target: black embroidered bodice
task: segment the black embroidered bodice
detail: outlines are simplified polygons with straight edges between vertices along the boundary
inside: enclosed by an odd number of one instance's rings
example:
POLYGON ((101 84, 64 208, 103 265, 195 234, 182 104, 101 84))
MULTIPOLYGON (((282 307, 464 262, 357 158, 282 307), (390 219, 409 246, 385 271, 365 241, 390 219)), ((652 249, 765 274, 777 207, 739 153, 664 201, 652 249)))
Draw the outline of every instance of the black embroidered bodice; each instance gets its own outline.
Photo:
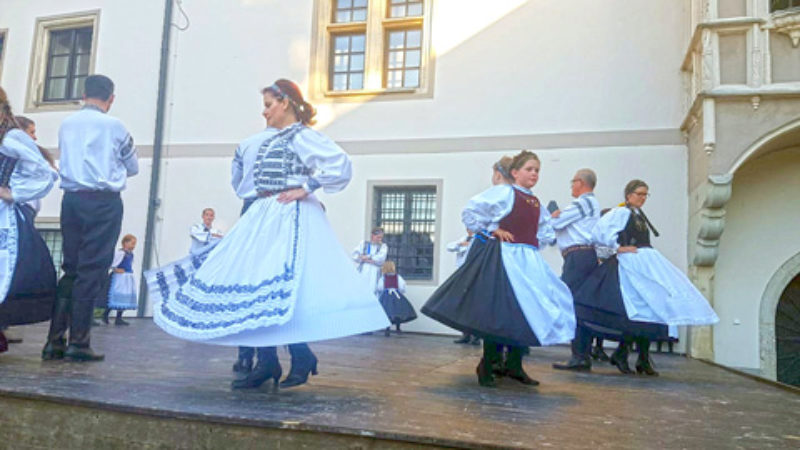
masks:
POLYGON ((631 214, 625 227, 619 234, 617 242, 618 242, 620 246, 651 247, 650 240, 650 230, 644 217, 635 210, 631 209, 631 214))
POLYGON ((288 186, 289 177, 296 176, 307 176, 311 174, 311 170, 305 166, 291 147, 291 141, 304 127, 297 123, 282 130, 265 141, 259 149, 254 169, 254 181, 257 192, 279 192, 296 186, 288 186))

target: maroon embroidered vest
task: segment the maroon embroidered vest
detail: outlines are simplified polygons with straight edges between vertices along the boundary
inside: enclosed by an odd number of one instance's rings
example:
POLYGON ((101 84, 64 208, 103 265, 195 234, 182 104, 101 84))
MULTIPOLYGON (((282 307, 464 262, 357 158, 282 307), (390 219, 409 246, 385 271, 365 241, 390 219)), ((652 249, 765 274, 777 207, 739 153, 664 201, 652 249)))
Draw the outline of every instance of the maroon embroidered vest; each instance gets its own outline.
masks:
POLYGON ((399 289, 398 276, 397 274, 385 274, 384 277, 384 289, 399 289))
POLYGON ((527 194, 515 188, 514 189, 514 204, 511 212, 500 221, 498 227, 513 234, 515 243, 522 243, 532 245, 538 248, 539 244, 537 236, 541 205, 539 201, 535 196, 527 194))

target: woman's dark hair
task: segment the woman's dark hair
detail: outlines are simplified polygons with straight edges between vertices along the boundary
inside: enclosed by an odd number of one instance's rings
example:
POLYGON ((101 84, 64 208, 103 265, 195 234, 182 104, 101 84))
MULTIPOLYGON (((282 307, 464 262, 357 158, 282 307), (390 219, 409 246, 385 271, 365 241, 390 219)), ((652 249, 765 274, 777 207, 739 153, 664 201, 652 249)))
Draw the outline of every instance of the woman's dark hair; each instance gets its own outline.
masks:
POLYGON ((299 87, 292 81, 285 79, 278 79, 270 86, 262 89, 261 94, 269 93, 280 100, 287 99, 292 107, 297 118, 305 125, 312 125, 316 122, 314 118, 316 111, 314 107, 304 99, 299 87))
POLYGON ((629 181, 625 187, 624 192, 624 197, 627 202, 627 197, 641 187, 650 188, 644 181, 637 179, 633 180, 629 181))
POLYGON ((509 169, 509 174, 513 170, 519 170, 530 160, 535 160, 540 162, 538 156, 534 153, 530 151, 526 150, 522 150, 521 152, 514 156, 509 169))

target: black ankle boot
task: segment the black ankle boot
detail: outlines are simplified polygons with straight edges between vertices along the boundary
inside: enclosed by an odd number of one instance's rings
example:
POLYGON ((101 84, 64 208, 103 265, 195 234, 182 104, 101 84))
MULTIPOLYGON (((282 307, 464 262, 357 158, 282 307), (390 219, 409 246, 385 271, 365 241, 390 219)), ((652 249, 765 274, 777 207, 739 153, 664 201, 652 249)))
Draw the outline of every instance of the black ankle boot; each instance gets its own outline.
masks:
POLYGON ((234 373, 244 374, 248 374, 252 371, 253 367, 253 360, 240 357, 233 365, 232 369, 234 373))
POLYGON ((536 386, 540 384, 537 380, 530 378, 524 370, 522 363, 523 347, 510 346, 506 362, 507 376, 526 385, 536 386))
POLYGON ((385 338, 386 337, 390 337, 390 333, 391 333, 390 327, 386 327, 384 331, 385 338))
POLYGON ((311 351, 307 344, 303 343, 301 344, 293 344, 289 345, 289 349, 291 356, 291 366, 289 374, 280 384, 280 388, 289 388, 304 384, 307 382, 309 375, 317 375, 317 358, 311 351))
MULTIPOLYGON (((258 355, 258 362, 245 378, 234 380, 231 385, 232 389, 251 389, 260 387, 265 382, 270 379, 273 379, 273 389, 277 389, 278 383, 282 373, 282 368, 278 359, 276 347, 263 347, 257 349, 258 355)), ((244 362, 245 366, 248 362, 252 366, 252 360, 239 360, 244 362)))
POLYGON ((620 342, 619 346, 612 354, 610 358, 610 363, 618 368, 619 371, 624 374, 630 374, 634 373, 631 369, 628 363, 628 347, 626 342, 620 342))
POLYGON ((495 378, 493 374, 493 369, 491 363, 488 362, 486 357, 482 357, 476 369, 476 373, 478 378, 479 385, 485 387, 496 387, 496 383, 495 378))

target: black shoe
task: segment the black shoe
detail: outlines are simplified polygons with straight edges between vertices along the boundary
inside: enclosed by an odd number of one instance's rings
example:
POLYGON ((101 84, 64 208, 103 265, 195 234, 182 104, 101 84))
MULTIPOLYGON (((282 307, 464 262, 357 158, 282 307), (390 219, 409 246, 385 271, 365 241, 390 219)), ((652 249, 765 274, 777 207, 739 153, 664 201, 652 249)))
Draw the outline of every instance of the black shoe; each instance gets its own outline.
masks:
POLYGON ((649 376, 657 376, 660 374, 654 370, 652 363, 649 357, 645 359, 639 358, 636 363, 635 368, 637 374, 645 374, 649 376))
POLYGON ((276 357, 273 361, 267 361, 263 362, 259 360, 254 369, 245 377, 241 379, 234 380, 231 384, 232 389, 254 389, 259 387, 269 379, 273 379, 273 389, 277 390, 278 384, 282 373, 282 369, 276 357))
POLYGON ((605 353, 603 348, 599 346, 595 346, 591 351, 591 355, 592 359, 605 362, 610 361, 610 360, 609 356, 605 353))
POLYGON ((385 337, 389 337, 391 332, 390 327, 386 327, 384 331, 384 333, 385 337))
POLYGON ((61 342, 52 343, 54 342, 48 342, 42 351, 42 360, 60 360, 64 358, 65 350, 65 343, 61 342))
POLYGON ((481 338, 480 338, 476 336, 472 336, 471 340, 470 340, 469 344, 475 346, 480 346, 482 345, 481 338))
POLYGON ((465 344, 470 343, 471 339, 472 338, 468 335, 465 335, 460 338, 453 341, 454 343, 459 344, 465 344))
POLYGON ((117 326, 128 326, 131 324, 128 322, 124 321, 121 317, 117 317, 114 322, 114 325, 117 326))
POLYGON ((476 369, 476 373, 478 378, 479 385, 485 387, 496 387, 497 385, 493 373, 493 368, 491 364, 487 362, 485 358, 481 358, 480 362, 476 369))
POLYGON ((85 362, 104 361, 104 355, 96 353, 89 347, 84 348, 78 347, 74 345, 69 345, 63 355, 63 358, 78 362, 85 362))
POLYGON ((541 383, 536 380, 529 377, 522 367, 514 371, 508 371, 506 375, 510 378, 520 382, 526 385, 537 386, 541 383))
POLYGON ((317 366, 318 361, 316 357, 311 351, 307 344, 290 344, 289 349, 292 359, 290 373, 280 384, 280 388, 288 388, 298 386, 306 383, 310 375, 318 375, 317 366))
POLYGON ((248 359, 240 358, 233 364, 232 369, 233 373, 245 374, 249 374, 253 369, 253 359, 248 359))
POLYGON ((523 352, 529 347, 520 347, 513 346, 509 347, 506 359, 506 376, 527 385, 534 386, 538 386, 540 383, 536 380, 530 378, 524 370, 522 362, 523 352))
POLYGON ((615 352, 613 352, 610 358, 610 363, 618 368, 619 371, 624 374, 631 374, 635 373, 631 369, 628 363, 628 351, 621 351, 620 352, 618 348, 615 352))
POLYGON ((591 370, 591 363, 588 359, 578 358, 573 356, 568 362, 564 364, 560 363, 556 363, 552 364, 552 368, 559 370, 573 371, 588 372, 591 370))

